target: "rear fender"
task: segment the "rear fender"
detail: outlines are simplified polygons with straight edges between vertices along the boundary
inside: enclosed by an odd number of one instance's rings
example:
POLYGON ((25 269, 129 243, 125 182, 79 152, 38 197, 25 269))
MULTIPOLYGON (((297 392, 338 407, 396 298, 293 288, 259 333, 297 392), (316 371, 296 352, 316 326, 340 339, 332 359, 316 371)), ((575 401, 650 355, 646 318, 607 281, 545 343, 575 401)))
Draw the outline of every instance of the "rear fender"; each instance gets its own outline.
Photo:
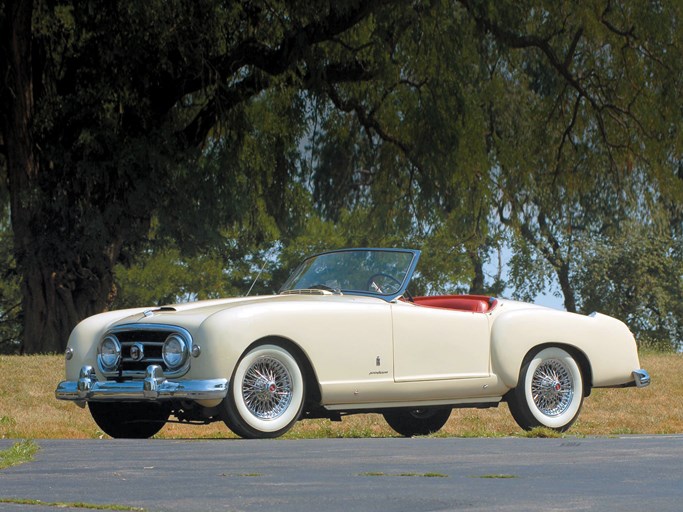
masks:
POLYGON ((618 320, 599 314, 587 316, 546 309, 532 308, 509 311, 501 314, 493 323, 491 337, 491 358, 492 372, 498 376, 509 389, 516 387, 521 367, 526 356, 531 350, 545 346, 559 346, 572 353, 581 366, 586 382, 586 392, 593 386, 606 386, 626 383, 632 379, 631 372, 639 367, 636 346, 632 335, 626 326, 618 320))

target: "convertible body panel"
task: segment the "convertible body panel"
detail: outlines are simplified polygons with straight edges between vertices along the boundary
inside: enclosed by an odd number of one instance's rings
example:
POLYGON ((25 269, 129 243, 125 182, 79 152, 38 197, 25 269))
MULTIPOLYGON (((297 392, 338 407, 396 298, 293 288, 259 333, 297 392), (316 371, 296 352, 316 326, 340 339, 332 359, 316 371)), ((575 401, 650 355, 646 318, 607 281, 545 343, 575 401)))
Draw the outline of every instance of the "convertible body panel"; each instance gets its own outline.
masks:
MULTIPOLYGON (((516 421, 525 427, 540 424, 567 429, 580 410, 578 399, 595 387, 647 386, 650 376, 640 368, 635 340, 624 323, 602 314, 580 315, 488 296, 448 295, 411 298, 406 290, 420 253, 416 251, 363 249, 332 252, 304 261, 279 295, 223 299, 110 312, 87 318, 74 329, 67 344, 66 380, 57 386, 56 397, 83 405, 87 402, 142 402, 169 403, 159 414, 173 413, 180 418, 222 418, 229 427, 245 437, 282 434, 303 413, 403 410, 436 411, 462 406, 493 406, 507 398, 516 421), (267 407, 289 407, 290 400, 296 400, 300 411, 272 412, 267 407)), ((114 421, 106 408, 92 406, 93 417, 105 429, 114 421)), ((392 412, 386 419, 402 433, 405 425, 392 412)), ((132 431, 115 422, 114 434, 132 431)), ((437 421, 416 416, 410 420, 424 422, 437 421)), ((438 422, 448 419, 439 413, 438 422)))
MULTIPOLYGON (((255 341, 274 338, 287 340, 299 347, 311 363, 320 386, 323 405, 388 403, 422 399, 428 402, 465 398, 478 400, 487 397, 496 402, 508 390, 516 386, 522 361, 534 346, 556 344, 573 347, 589 360, 593 387, 619 386, 634 381, 631 372, 639 368, 635 340, 624 324, 606 315, 581 316, 512 301, 499 300, 491 312, 475 312, 396 301, 392 303, 368 297, 325 295, 277 295, 172 305, 162 309, 145 308, 101 314, 83 321, 72 334, 68 344, 81 356, 67 365, 67 380, 77 380, 81 366, 95 357, 97 347, 90 340, 100 338, 111 329, 135 324, 183 326, 210 356, 194 358, 186 379, 228 378, 240 357, 255 341)), ((105 378, 96 367, 97 378, 105 378)))
POLYGON ((490 334, 489 319, 486 314, 431 307, 415 306, 411 304, 398 303, 393 306, 394 358, 394 381, 399 382, 428 381, 434 380, 487 378, 491 375, 489 342, 490 334))

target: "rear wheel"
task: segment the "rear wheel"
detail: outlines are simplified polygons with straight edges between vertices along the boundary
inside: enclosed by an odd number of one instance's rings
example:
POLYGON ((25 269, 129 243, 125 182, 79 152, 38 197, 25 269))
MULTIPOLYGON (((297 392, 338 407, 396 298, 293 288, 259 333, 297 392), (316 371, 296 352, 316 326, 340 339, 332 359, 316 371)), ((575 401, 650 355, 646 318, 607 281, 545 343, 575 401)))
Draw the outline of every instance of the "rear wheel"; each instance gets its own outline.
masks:
POLYGON ((517 387, 510 391, 507 397, 508 404, 513 417, 520 427, 527 430, 537 427, 545 427, 563 432, 570 428, 577 418, 582 405, 584 393, 581 370, 572 355, 559 347, 549 347, 531 354, 525 361, 521 369, 517 387))
POLYGON ((383 415, 390 427, 400 434, 407 437, 428 435, 438 431, 444 426, 451 414, 451 409, 435 408, 423 408, 425 409, 402 410, 394 410, 385 412, 383 415))
POLYGON ((299 418, 303 409, 305 394, 305 380, 300 365, 294 356, 284 348, 276 345, 262 345, 256 347, 244 355, 236 367, 231 380, 228 395, 222 403, 222 417, 227 426, 236 434, 245 438, 272 438, 280 436, 289 430, 299 418))
POLYGON ((114 438, 135 438, 140 439, 152 437, 162 429, 170 414, 170 409, 164 405, 152 402, 88 402, 90 413, 97 424, 105 433, 114 438))

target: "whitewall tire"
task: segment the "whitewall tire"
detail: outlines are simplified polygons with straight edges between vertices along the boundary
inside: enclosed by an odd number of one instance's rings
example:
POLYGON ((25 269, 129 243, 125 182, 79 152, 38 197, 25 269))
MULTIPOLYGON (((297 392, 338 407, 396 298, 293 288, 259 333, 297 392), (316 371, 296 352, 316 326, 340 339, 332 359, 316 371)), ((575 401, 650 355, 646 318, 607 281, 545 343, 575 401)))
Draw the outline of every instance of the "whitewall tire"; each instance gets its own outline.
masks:
POLYGON ((289 351, 277 345, 268 344, 255 347, 243 356, 235 369, 230 383, 228 396, 223 402, 223 418, 228 427, 239 436, 247 438, 268 438, 277 437, 288 431, 300 417, 305 399, 305 380, 299 362, 289 351))
POLYGON ((584 385, 581 370, 574 357, 564 349, 557 347, 547 347, 532 353, 526 359, 521 369, 517 387, 509 392, 507 399, 510 410, 517 423, 526 431, 536 427, 544 427, 565 432, 577 419, 582 405, 584 394, 584 385))

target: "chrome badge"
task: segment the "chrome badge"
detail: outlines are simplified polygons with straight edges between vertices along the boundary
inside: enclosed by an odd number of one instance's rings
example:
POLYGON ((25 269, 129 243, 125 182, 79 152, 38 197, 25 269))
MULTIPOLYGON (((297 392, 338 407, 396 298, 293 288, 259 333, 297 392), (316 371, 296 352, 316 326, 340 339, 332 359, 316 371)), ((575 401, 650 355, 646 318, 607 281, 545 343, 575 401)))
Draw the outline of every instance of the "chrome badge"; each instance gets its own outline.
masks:
POLYGON ((141 361, 144 357, 144 347, 142 343, 136 342, 130 348, 130 358, 134 361, 141 361))

